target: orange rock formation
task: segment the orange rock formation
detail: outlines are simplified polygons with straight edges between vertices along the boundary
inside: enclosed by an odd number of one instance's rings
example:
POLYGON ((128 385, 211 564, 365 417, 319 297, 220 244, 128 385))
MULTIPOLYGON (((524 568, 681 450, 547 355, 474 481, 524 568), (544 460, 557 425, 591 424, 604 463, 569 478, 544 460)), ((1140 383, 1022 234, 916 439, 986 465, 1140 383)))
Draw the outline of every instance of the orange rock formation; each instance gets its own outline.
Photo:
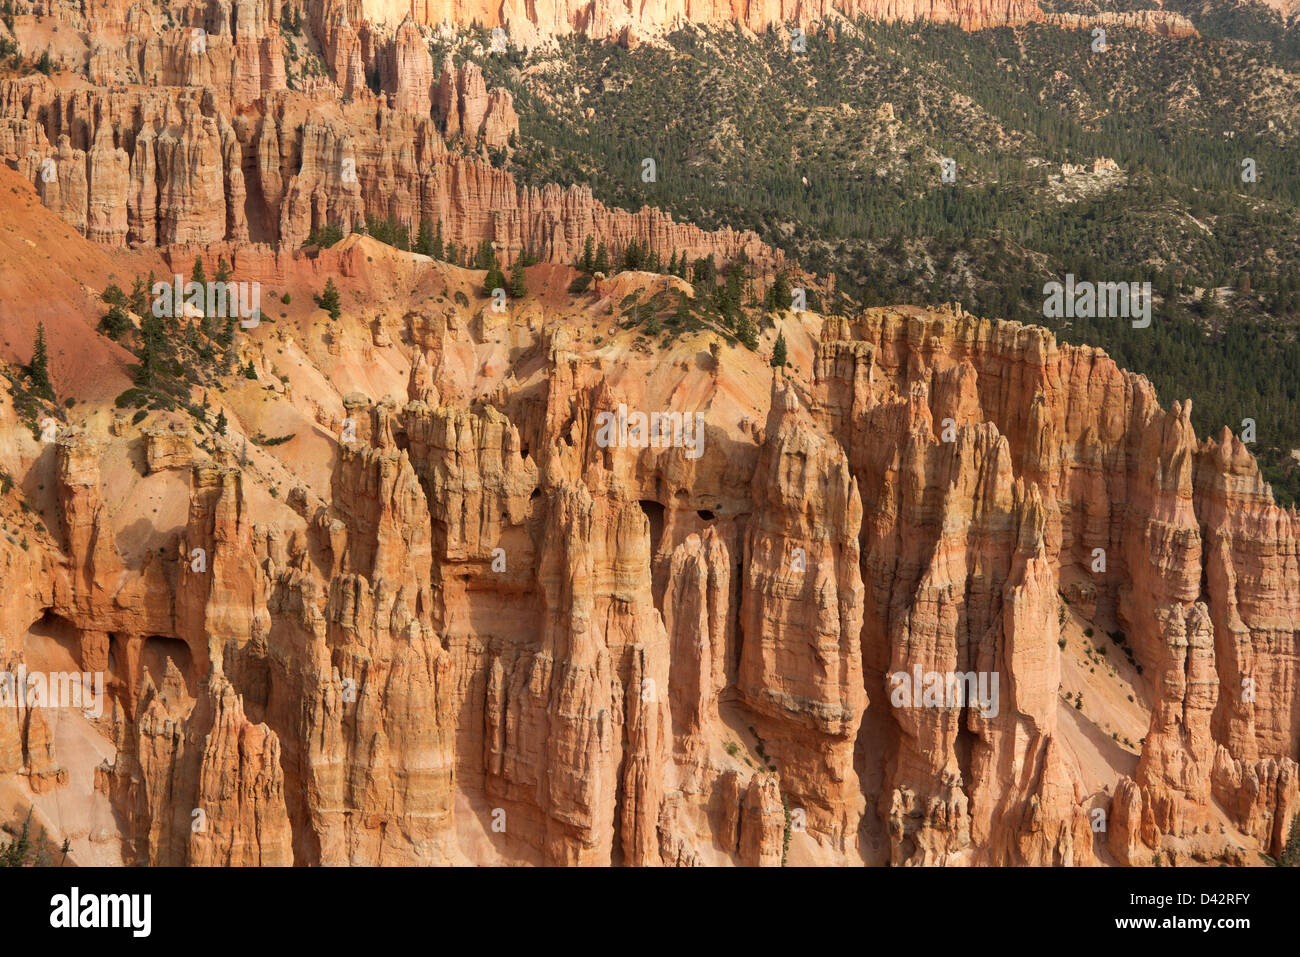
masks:
MULTIPOLYGON (((0 718, 4 778, 50 822, 72 801, 119 823, 70 832, 79 860, 201 864, 624 863, 1148 864, 1153 857, 1244 862, 1252 846, 1276 854, 1296 808, 1294 640, 1300 618, 1300 514, 1278 508, 1247 450, 1231 434, 1198 441, 1182 402, 1163 409, 1149 384, 1093 349, 1058 345, 1045 330, 947 312, 875 309, 853 318, 783 315, 792 368, 775 375, 759 354, 724 346, 716 368, 700 333, 663 352, 639 352, 633 330, 610 329, 611 298, 656 281, 634 273, 570 305, 568 268, 530 267, 529 296, 494 314, 475 274, 353 237, 321 257, 236 254, 235 275, 292 291, 295 305, 239 340, 262 381, 214 395, 232 427, 217 437, 155 412, 137 425, 114 416, 109 388, 46 444, 19 428, 6 404, 0 464, 48 516, 45 522, 5 502, 27 542, 0 536, 0 565, 7 588, 5 661, 40 669, 64 654, 79 670, 104 672, 109 703, 101 717, 49 722, 37 709, 0 718), (1145 743, 1099 753, 1081 729, 1112 718, 1060 695, 1084 623, 1126 634, 1142 672, 1131 680, 1145 743), (598 442, 597 416, 619 407, 703 414, 701 450, 598 442), (894 702, 889 676, 914 671, 997 675, 998 702, 894 702), (328 273, 353 306, 332 326, 309 296, 328 273), (293 438, 265 447, 244 438, 273 432, 293 438), (1086 620, 1063 601, 1087 595, 1086 620)), ((73 261, 95 247, 75 235, 59 252, 73 261)), ((1094 675, 1086 694, 1104 699, 1113 676, 1094 675)))
POLYGON ((24 290, 2 358, 21 363, 37 317, 48 325, 56 390, 80 401, 35 434, 0 396, 0 493, 3 667, 100 674, 108 698, 98 716, 8 701, 0 710, 0 811, 29 805, 78 862, 214 865, 497 863, 657 865, 823 863, 1091 865, 1250 860, 1255 849, 1277 855, 1298 809, 1300 514, 1277 506, 1250 453, 1231 433, 1198 440, 1185 402, 1162 406, 1149 383, 1094 349, 1059 345, 1046 330, 945 311, 876 308, 854 317, 782 314, 791 367, 770 369, 771 329, 756 353, 687 332, 666 348, 647 347, 613 317, 624 296, 656 290, 664 278, 632 273, 599 280, 580 298, 567 292, 585 238, 729 262, 745 252, 759 281, 787 264, 751 232, 705 231, 652 209, 608 210, 585 187, 522 188, 486 159, 518 126, 512 102, 472 64, 434 66, 419 26, 447 21, 509 26, 511 34, 620 36, 685 20, 759 27, 840 14, 948 20, 970 27, 1042 18, 1033 3, 910 5, 527 5, 323 3, 307 16, 334 79, 290 90, 276 4, 182 5, 167 30, 144 7, 115 1, 58 17, 100 27, 95 48, 59 47, 61 62, 84 55, 92 83, 39 77, 0 82, 0 279, 24 290), (104 286, 137 274, 187 272, 195 254, 230 259, 237 279, 275 288, 263 323, 236 339, 243 380, 209 396, 229 428, 159 408, 130 421, 115 408, 131 357, 93 334, 104 286), (351 234, 369 218, 438 222, 457 245, 493 242, 509 262, 525 247, 545 261, 527 271, 529 294, 496 313, 481 296, 484 276, 351 235, 329 250, 300 250, 311 231, 332 224, 351 234), (700 446, 600 441, 599 417, 618 409, 704 417, 700 446), (996 677, 994 701, 896 699, 898 675, 996 677), (338 281, 345 309, 335 324, 311 303, 327 277, 338 281), (1134 666, 1099 664, 1100 630, 1133 652, 1134 666))

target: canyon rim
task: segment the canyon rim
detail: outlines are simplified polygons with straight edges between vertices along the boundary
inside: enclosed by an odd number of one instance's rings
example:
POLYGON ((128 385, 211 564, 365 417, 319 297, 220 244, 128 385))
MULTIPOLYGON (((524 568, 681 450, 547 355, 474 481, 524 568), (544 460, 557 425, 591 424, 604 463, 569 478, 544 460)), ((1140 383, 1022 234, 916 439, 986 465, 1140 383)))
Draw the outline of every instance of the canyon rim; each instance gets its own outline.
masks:
MULTIPOLYGON (((1281 414, 1263 400, 1212 430, 1196 427, 1193 401, 1045 321, 1097 317, 1154 337, 1180 293, 1146 281, 1140 321, 1044 309, 1042 324, 977 313, 959 301, 868 302, 836 271, 787 242, 800 224, 682 216, 670 192, 627 209, 596 178, 534 183, 518 156, 560 156, 528 112, 591 92, 543 85, 576 48, 619 59, 699 43, 845 44, 863 24, 1076 43, 1153 44, 1180 57, 1219 25, 1187 7, 1097 10, 1024 2, 650 3, 13 0, 0 27, 0 360, 9 383, 0 410, 0 819, 35 862, 83 866, 1264 866, 1300 853, 1300 512, 1252 446, 1281 414)), ((1144 185, 1139 164, 1090 158, 1041 182, 1119 204, 1144 185)), ((1234 283, 1188 283, 1208 328, 1255 321, 1224 310, 1265 281, 1257 268, 1234 283)), ((924 110, 920 98, 870 112, 862 153, 924 110)), ((918 140, 877 163, 924 166, 944 189, 945 144, 918 140)), ((649 187, 710 154, 635 161, 626 178, 649 187)), ((1279 111, 1266 133, 1294 150, 1295 114, 1279 111)), ((868 114, 825 106, 827 126, 868 114)), ((941 271, 936 257, 917 257, 914 277, 941 271)), ((1141 270, 1091 279, 1138 285, 1141 270)), ((1261 11, 1296 27, 1286 5, 1261 11)))

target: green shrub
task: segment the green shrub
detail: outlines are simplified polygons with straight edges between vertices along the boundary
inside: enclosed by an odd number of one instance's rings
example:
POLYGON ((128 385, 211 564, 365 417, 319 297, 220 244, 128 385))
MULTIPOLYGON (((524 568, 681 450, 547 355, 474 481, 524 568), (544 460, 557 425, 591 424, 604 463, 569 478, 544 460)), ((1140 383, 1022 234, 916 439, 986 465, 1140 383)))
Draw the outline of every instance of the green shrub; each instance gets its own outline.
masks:
POLYGON ((341 311, 341 301, 339 293, 333 282, 332 277, 328 277, 325 288, 320 296, 316 297, 316 304, 329 314, 331 320, 335 321, 339 319, 341 311))

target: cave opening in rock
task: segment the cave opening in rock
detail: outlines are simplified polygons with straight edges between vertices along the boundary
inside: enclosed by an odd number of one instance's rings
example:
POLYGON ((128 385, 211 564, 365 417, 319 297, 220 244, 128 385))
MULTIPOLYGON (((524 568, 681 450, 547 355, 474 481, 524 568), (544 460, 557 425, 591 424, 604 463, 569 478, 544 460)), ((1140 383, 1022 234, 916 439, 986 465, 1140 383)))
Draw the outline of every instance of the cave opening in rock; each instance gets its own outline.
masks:
POLYGON ((64 672, 81 670, 80 634, 70 621, 47 608, 41 616, 30 626, 22 644, 23 661, 29 672, 64 672))
POLYGON ((715 513, 711 510, 702 509, 697 510, 697 514, 700 519, 706 522, 710 522, 715 520, 715 513))
POLYGON ((652 559, 658 552, 664 526, 665 506, 656 501, 650 500, 640 500, 638 504, 649 521, 652 559))
POLYGON ((156 635, 146 637, 141 653, 140 663, 142 671, 147 671, 155 687, 161 687, 170 661, 184 677, 187 692, 192 698, 194 694, 194 681, 192 655, 188 645, 178 638, 156 635))
POLYGON ((231 656, 228 662, 228 676, 236 690, 244 698, 245 712, 250 721, 259 722, 266 720, 266 710, 270 702, 272 690, 272 677, 269 664, 264 654, 257 653, 247 646, 241 653, 231 656))

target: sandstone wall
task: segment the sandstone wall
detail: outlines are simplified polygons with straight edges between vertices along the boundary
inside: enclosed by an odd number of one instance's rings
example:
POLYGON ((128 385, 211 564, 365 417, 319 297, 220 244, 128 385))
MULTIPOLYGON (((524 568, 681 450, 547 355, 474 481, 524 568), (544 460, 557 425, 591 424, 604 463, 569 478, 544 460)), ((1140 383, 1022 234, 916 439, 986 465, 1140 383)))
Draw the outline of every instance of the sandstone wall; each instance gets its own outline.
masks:
MULTIPOLYGON (((101 726, 117 752, 97 773, 97 787, 124 819, 123 860, 163 864, 396 864, 503 861, 556 864, 833 863, 1076 865, 1149 862, 1154 854, 1236 861, 1221 822, 1276 855, 1296 809, 1297 512, 1276 507, 1249 454, 1231 435, 1198 441, 1183 403, 1160 407, 1149 385, 1094 350, 1060 345, 1039 328, 908 308, 826 320, 804 367, 773 378, 765 423, 730 418, 727 373, 646 363, 643 372, 617 376, 555 326, 515 332, 544 355, 536 386, 510 379, 489 396, 466 394, 461 363, 508 331, 423 309, 402 316, 416 355, 406 399, 342 398, 356 435, 339 441, 327 490, 297 489, 284 510, 252 506, 247 473, 229 456, 155 474, 189 484, 189 514, 172 547, 136 566, 125 563, 108 516, 101 442, 73 429, 57 442, 58 535, 26 554, 0 540, 0 568, 31 583, 14 627, 54 614, 74 631, 83 663, 109 668, 113 707, 101 726), (1144 670, 1151 723, 1134 770, 1105 792, 1088 787, 1059 702, 1062 581, 1091 576, 1098 622, 1124 629, 1144 670), (598 444, 596 415, 619 404, 703 411, 705 452, 598 444), (998 705, 898 706, 885 676, 913 670, 997 674, 998 705), (150 663, 160 640, 179 643, 162 669, 150 663), (1104 574, 1090 571, 1095 547, 1111 556, 1104 574)), ((47 791, 64 787, 58 747, 39 720, 0 724, 6 766, 47 791)), ((184 435, 152 430, 175 458, 184 435)))

